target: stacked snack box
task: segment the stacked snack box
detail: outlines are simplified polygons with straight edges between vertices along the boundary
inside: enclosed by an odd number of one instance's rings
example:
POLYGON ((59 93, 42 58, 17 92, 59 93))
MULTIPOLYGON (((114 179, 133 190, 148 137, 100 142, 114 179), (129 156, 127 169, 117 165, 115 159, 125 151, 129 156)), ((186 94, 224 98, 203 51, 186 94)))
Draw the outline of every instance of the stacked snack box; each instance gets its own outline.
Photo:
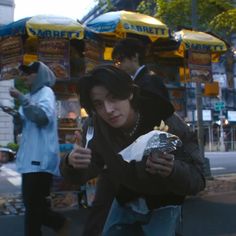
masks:
POLYGON ((94 67, 100 64, 103 59, 104 47, 103 43, 100 41, 95 40, 91 39, 87 40, 85 40, 85 48, 84 52, 86 68, 86 72, 87 72, 91 71, 94 67))
POLYGON ((22 63, 23 59, 23 45, 22 40, 20 36, 14 36, 12 37, 0 39, 0 69, 1 67, 0 74, 0 80, 7 80, 17 78, 19 72, 18 69, 19 65, 22 63))

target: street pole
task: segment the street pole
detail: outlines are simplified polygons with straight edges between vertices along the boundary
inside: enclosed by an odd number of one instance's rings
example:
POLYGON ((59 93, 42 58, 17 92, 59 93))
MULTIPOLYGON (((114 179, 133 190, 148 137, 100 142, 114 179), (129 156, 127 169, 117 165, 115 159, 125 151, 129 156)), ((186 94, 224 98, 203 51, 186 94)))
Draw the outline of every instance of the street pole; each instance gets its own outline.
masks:
POLYGON ((196 82, 196 86, 195 90, 196 96, 196 100, 197 118, 197 127, 198 141, 200 152, 201 157, 203 158, 205 157, 204 152, 204 140, 203 125, 202 108, 202 95, 201 86, 201 82, 196 82))
MULTIPOLYGON (((220 147, 219 145, 220 151, 224 152, 225 150, 224 135, 223 122, 224 124, 223 108, 224 107, 220 107, 220 116, 219 114, 220 122, 220 147)), ((220 86, 219 93, 220 102, 222 102, 222 90, 220 86)))
MULTIPOLYGON (((201 86, 201 82, 197 81, 196 84, 195 92, 196 98, 197 119, 197 127, 198 141, 201 157, 204 158, 204 144, 203 139, 204 141, 203 127, 202 120, 203 122, 202 113, 202 95, 201 86)), ((196 30, 197 26, 197 0, 192 0, 192 29, 195 30, 196 30)))
MULTIPOLYGON (((198 143, 199 147, 200 155, 204 163, 204 173, 206 177, 210 177, 211 175, 209 159, 207 158, 205 158, 204 147, 204 138, 203 127, 202 108, 202 97, 201 82, 197 81, 196 84, 195 92, 196 94, 196 99, 197 119, 197 131, 198 143)), ((195 30, 197 29, 197 0, 192 0, 192 29, 195 30)))

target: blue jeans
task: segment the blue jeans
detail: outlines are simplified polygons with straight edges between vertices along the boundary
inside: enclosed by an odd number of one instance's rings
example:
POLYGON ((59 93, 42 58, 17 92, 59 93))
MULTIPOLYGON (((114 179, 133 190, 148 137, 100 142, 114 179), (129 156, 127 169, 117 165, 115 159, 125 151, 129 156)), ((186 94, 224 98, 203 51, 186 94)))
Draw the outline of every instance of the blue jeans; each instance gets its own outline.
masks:
POLYGON ((173 205, 164 207, 151 211, 147 214, 142 214, 134 212, 130 207, 122 206, 115 200, 113 202, 107 219, 103 231, 102 236, 128 236, 132 235, 139 236, 155 236, 159 235, 170 236, 175 236, 175 230, 180 220, 181 210, 181 206, 177 206, 173 205))

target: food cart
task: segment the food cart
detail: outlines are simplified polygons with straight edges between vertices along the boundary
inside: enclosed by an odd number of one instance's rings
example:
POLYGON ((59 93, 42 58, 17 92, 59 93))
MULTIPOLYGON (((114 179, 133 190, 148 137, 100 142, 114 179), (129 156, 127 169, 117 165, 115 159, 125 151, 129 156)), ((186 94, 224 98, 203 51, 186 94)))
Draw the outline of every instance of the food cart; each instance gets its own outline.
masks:
POLYGON ((66 143, 70 141, 70 137, 77 128, 80 128, 81 115, 81 111, 76 92, 76 83, 79 77, 99 63, 100 55, 102 52, 102 46, 98 47, 98 40, 93 40, 85 39, 85 32, 84 27, 78 22, 67 17, 44 15, 38 15, 22 19, 0 27, 0 80, 8 80, 18 78, 18 68, 21 63, 27 64, 34 61, 40 60, 49 66, 55 74, 57 79, 54 89, 57 99, 58 114, 59 134, 61 143, 66 143))
MULTIPOLYGON (((179 47, 175 50, 164 52, 158 52, 154 56, 158 60, 162 60, 169 63, 172 62, 175 66, 177 80, 183 84, 181 86, 174 88, 175 95, 179 96, 174 100, 174 104, 177 109, 180 100, 178 97, 183 97, 188 99, 181 99, 185 103, 182 107, 186 108, 182 113, 182 117, 186 118, 194 131, 197 127, 198 133, 198 139, 200 147, 203 153, 204 146, 203 139, 205 131, 205 137, 212 136, 211 131, 211 124, 213 119, 214 109, 214 105, 213 107, 214 100, 208 97, 211 96, 216 98, 219 94, 219 85, 217 81, 213 81, 213 76, 212 69, 215 62, 216 64, 221 55, 225 53, 228 47, 226 42, 215 35, 209 33, 187 29, 183 29, 174 33, 174 37, 179 43, 179 47), (205 109, 202 108, 202 103, 207 104, 205 109)), ((209 147, 211 144, 209 140, 209 147)))
MULTIPOLYGON (((198 31, 194 31, 186 29, 181 30, 173 33, 173 37, 177 44, 169 47, 170 50, 166 50, 160 45, 155 45, 154 43, 152 50, 150 50, 150 60, 156 61, 160 64, 162 69, 167 73, 169 73, 170 89, 170 94, 174 105, 179 114, 184 118, 186 117, 186 100, 186 87, 194 82, 194 83, 198 82, 204 84, 205 88, 205 94, 206 96, 218 94, 218 87, 212 79, 212 63, 215 63, 219 58, 219 56, 227 50, 227 46, 225 42, 212 34, 198 31), (181 87, 180 83, 187 85, 181 87), (170 48, 173 46, 173 49, 170 48)), ((195 106, 195 99, 189 99, 189 101, 193 103, 192 106, 195 106)), ((194 94, 190 96, 194 97, 194 94)))

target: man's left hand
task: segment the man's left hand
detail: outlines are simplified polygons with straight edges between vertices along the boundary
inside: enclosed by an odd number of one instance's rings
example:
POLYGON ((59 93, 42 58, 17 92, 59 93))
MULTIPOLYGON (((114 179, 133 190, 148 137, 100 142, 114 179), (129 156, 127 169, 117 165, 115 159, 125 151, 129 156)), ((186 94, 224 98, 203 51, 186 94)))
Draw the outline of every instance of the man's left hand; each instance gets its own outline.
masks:
POLYGON ((146 171, 152 174, 158 174, 162 176, 163 177, 167 177, 172 173, 174 165, 174 156, 175 155, 166 153, 158 152, 153 152, 155 153, 151 153, 150 156, 148 156, 146 163, 146 171))

